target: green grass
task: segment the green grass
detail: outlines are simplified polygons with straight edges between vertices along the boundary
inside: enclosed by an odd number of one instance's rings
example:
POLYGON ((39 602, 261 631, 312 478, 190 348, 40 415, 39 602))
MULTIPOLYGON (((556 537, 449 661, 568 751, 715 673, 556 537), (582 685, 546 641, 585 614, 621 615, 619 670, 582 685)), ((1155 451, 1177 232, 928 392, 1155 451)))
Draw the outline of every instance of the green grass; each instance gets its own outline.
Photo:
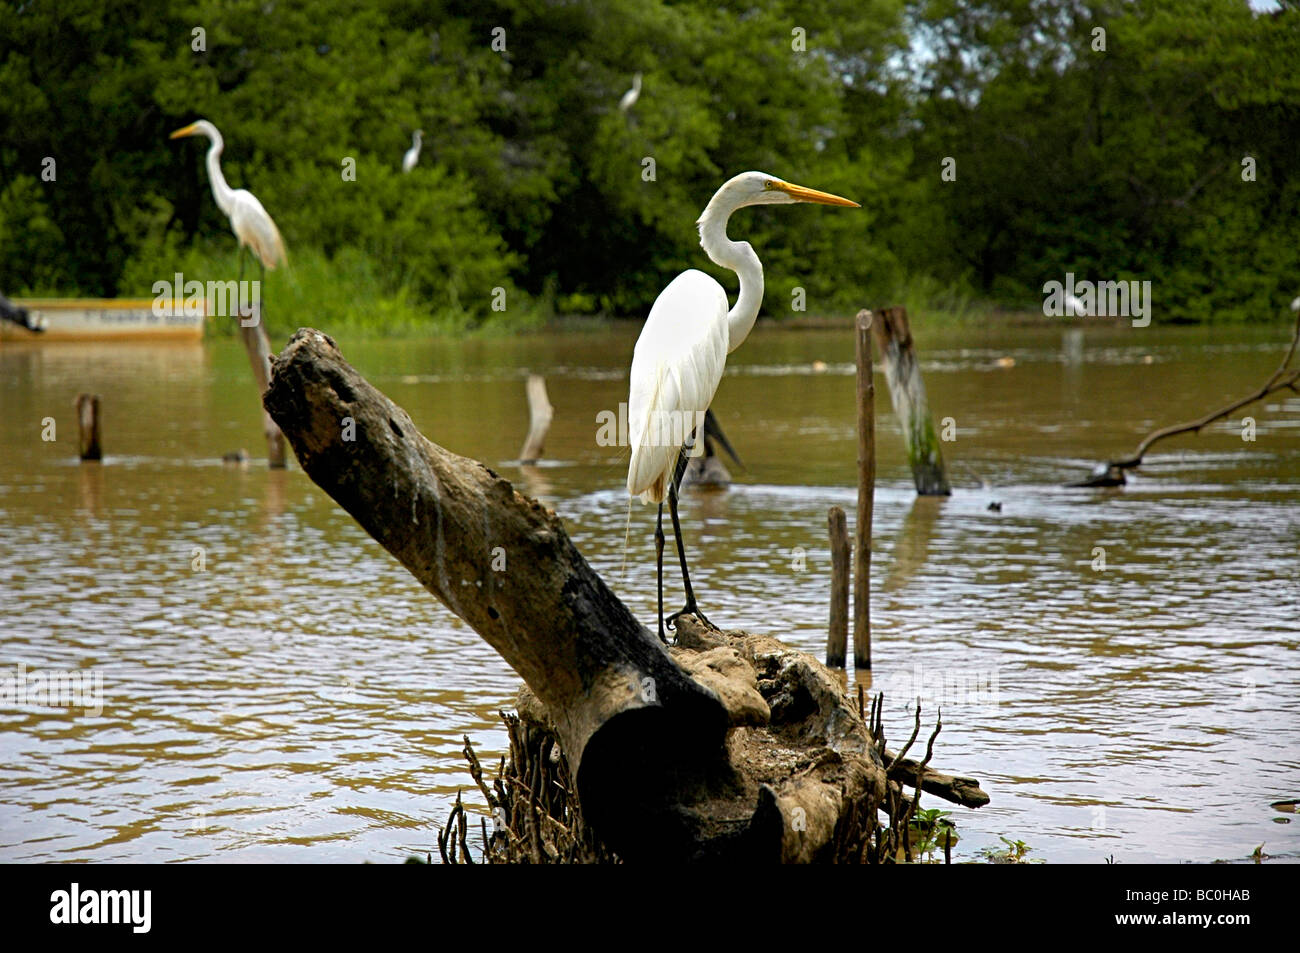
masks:
MULTIPOLYGON (((313 248, 297 248, 290 251, 289 266, 266 272, 262 292, 263 309, 269 332, 283 336, 304 325, 356 336, 413 336, 505 333, 538 326, 551 316, 548 307, 513 290, 506 310, 482 316, 443 302, 422 300, 403 279, 387 272, 381 262, 359 250, 345 248, 332 258, 313 248)), ((153 297, 153 282, 171 280, 179 271, 186 281, 233 280, 239 278, 239 261, 233 241, 198 244, 182 249, 170 244, 129 262, 118 290, 118 297, 153 297)), ((234 334, 234 320, 214 316, 208 320, 209 334, 234 334)), ((261 268, 247 255, 244 266, 244 279, 258 279, 261 268)))

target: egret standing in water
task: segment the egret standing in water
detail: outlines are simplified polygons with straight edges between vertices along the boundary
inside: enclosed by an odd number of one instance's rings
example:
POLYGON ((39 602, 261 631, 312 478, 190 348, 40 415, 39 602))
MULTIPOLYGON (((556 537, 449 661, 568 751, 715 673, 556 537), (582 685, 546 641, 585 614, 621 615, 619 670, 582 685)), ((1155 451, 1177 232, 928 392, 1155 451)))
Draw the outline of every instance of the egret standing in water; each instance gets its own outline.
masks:
POLYGON ((417 129, 413 135, 412 146, 405 152, 402 162, 402 169, 403 173, 409 173, 417 164, 422 144, 422 130, 417 129))
POLYGON ((726 355, 740 346, 752 329, 762 302, 764 286, 762 265, 749 243, 731 241, 726 234, 727 220, 736 209, 753 205, 807 203, 859 207, 854 201, 789 183, 772 175, 750 171, 733 177, 714 194, 697 223, 703 249, 713 262, 738 273, 739 289, 736 305, 729 309, 726 291, 717 281, 694 268, 681 274, 658 296, 634 349, 628 407, 628 430, 631 454, 627 483, 629 495, 659 506, 656 533, 659 635, 664 642, 662 559, 665 540, 662 527, 663 501, 669 502, 686 597, 685 606, 666 620, 671 628, 679 616, 689 613, 711 625, 698 609, 688 573, 677 507, 677 487, 685 462, 682 434, 691 434, 708 409, 725 368, 726 355))
POLYGON ((199 120, 172 133, 170 139, 200 135, 206 136, 211 143, 206 156, 206 163, 212 191, 217 205, 230 221, 231 227, 239 242, 239 275, 242 283, 245 247, 249 247, 260 262, 263 281, 265 269, 273 269, 279 264, 287 262, 286 251, 277 227, 258 199, 249 191, 242 189, 232 189, 227 183, 220 167, 220 160, 224 147, 224 140, 215 126, 206 120, 199 120))
POLYGON ((639 72, 634 75, 631 88, 623 94, 619 103, 619 107, 620 112, 626 113, 634 106, 638 99, 641 91, 642 79, 642 74, 639 72))

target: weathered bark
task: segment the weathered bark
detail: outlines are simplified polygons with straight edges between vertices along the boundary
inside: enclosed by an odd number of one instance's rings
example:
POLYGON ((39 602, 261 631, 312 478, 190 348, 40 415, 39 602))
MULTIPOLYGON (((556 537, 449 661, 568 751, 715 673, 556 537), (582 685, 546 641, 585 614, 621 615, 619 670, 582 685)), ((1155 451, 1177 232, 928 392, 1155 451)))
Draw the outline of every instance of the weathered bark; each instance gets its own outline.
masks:
POLYGON ((264 404, 291 443, 304 470, 447 606, 492 645, 525 681, 520 718, 553 728, 585 819, 605 846, 626 860, 820 860, 832 856, 848 815, 875 818, 863 805, 884 803, 888 784, 877 745, 833 676, 816 661, 765 637, 711 632, 685 616, 678 624, 678 645, 668 650, 636 620, 574 548, 554 513, 521 495, 488 467, 432 444, 416 431, 409 417, 348 365, 326 334, 302 328, 276 360, 264 404))
MULTIPOLYGON (((269 340, 261 319, 260 306, 254 306, 258 308, 253 314, 251 322, 246 325, 244 319, 239 320, 240 334, 253 372, 259 395, 265 395, 270 383, 272 351, 269 340)), ((263 409, 263 428, 268 450, 268 466, 273 469, 285 468, 286 464, 284 437, 269 413, 263 409)))
POLYGON ((928 404, 905 308, 893 307, 876 311, 872 331, 884 368, 893 407, 899 417, 917 492, 922 495, 950 495, 951 491, 928 404))

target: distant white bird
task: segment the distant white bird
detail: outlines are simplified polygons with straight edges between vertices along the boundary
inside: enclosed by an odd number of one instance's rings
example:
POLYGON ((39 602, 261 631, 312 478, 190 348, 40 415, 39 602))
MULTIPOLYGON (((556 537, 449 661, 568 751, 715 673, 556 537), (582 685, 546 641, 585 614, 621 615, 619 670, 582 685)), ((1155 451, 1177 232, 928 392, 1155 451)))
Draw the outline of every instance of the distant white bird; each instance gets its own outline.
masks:
POLYGON ((230 221, 231 227, 239 242, 240 254, 240 275, 242 280, 244 247, 250 248, 264 269, 273 269, 279 264, 287 262, 285 248, 277 227, 258 199, 247 190, 230 188, 221 170, 219 161, 224 147, 224 140, 215 126, 206 120, 200 120, 170 134, 171 139, 199 135, 208 137, 211 143, 206 158, 206 162, 212 191, 217 204, 230 221))
POLYGON ((619 110, 624 113, 628 112, 636 103, 640 95, 642 83, 642 74, 639 72, 634 75, 631 88, 622 95, 619 104, 619 110))
POLYGON ((634 349, 628 406, 628 431, 631 453, 627 482, 628 495, 659 505, 656 535, 660 639, 664 639, 662 564, 664 541, 662 525, 663 501, 668 498, 685 589, 686 606, 668 619, 669 625, 686 612, 709 624, 697 607, 689 578, 677 509, 677 485, 686 462, 682 444, 709 408, 723 373, 727 354, 739 347, 753 328, 764 292, 763 268, 750 243, 730 241, 725 229, 733 211, 751 205, 808 202, 858 208, 857 202, 789 183, 769 174, 750 171, 733 177, 714 194, 697 223, 703 249, 713 262, 738 273, 739 299, 729 311, 726 291, 716 280, 695 269, 680 274, 657 298, 634 349))
POLYGON ((1290 306, 1291 310, 1295 311, 1300 312, 1300 297, 1297 297, 1292 301, 1290 306))
POLYGON ((412 146, 405 152, 402 162, 402 172, 409 173, 417 163, 421 149, 422 141, 422 130, 416 130, 413 135, 412 146))

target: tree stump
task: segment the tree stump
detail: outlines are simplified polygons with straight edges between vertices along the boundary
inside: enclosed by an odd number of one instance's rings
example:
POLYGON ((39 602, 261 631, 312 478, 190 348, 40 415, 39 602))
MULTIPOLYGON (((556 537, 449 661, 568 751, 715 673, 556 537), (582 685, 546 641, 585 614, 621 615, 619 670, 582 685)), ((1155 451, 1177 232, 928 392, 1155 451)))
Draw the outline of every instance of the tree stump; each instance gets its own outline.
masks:
POLYGON ((79 428, 79 456, 82 461, 102 461, 100 419, 100 395, 96 394, 80 393, 75 401, 79 428))
POLYGON ((872 325, 872 333, 882 361, 893 407, 900 420, 917 494, 950 496, 951 492, 928 403, 905 308, 893 307, 879 310, 872 325))

